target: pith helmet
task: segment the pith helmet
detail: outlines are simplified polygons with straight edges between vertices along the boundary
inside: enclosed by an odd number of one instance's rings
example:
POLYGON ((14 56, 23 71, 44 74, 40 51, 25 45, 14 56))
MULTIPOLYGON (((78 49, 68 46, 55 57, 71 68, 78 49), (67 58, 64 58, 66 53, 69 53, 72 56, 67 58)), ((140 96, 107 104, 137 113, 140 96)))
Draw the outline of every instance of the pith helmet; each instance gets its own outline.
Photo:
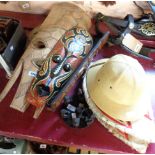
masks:
POLYGON ((148 107, 150 100, 146 83, 147 82, 146 78, 146 74, 143 68, 139 62, 135 59, 126 55, 119 54, 114 56, 109 59, 105 59, 99 60, 91 64, 85 75, 83 83, 84 94, 87 101, 88 96, 92 102, 87 104, 93 104, 102 111, 112 117, 124 121, 134 121, 141 118, 145 114, 148 109, 148 107))

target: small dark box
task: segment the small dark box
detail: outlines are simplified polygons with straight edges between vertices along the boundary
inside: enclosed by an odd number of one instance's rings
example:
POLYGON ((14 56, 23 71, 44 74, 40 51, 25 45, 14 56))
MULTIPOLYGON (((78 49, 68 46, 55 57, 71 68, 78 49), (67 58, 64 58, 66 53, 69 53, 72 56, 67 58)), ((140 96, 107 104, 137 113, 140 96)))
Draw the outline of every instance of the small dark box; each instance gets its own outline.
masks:
POLYGON ((0 17, 0 63, 3 68, 4 68, 7 73, 8 76, 11 76, 12 71, 14 70, 17 64, 25 49, 26 44, 26 40, 27 38, 25 33, 19 21, 16 20, 11 18, 5 17, 0 17))

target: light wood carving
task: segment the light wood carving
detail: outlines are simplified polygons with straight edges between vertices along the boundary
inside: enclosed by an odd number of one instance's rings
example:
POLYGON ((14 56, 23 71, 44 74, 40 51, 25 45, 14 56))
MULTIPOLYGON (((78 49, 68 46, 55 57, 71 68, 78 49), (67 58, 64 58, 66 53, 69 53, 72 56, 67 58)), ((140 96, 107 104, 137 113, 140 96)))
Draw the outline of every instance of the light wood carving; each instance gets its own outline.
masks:
MULTIPOLYGON (((116 17, 123 18, 128 14, 132 14, 133 16, 137 18, 141 16, 142 14, 141 10, 132 2, 134 1, 116 1, 116 4, 111 6, 111 5, 107 7, 101 4, 101 2, 92 0, 82 0, 80 1, 76 1, 72 2, 75 3, 78 5, 83 6, 83 7, 85 10, 86 11, 92 15, 93 13, 100 12, 105 15, 110 16, 116 17)), ((23 2, 19 1, 10 1, 6 4, 0 4, 0 10, 22 12, 30 13, 41 14, 47 13, 50 9, 56 2, 57 1, 28 1, 23 2), (24 4, 27 2, 29 5, 24 9, 22 9, 21 4, 25 5, 24 4)), ((147 1, 137 1, 138 5, 145 9, 147 11, 151 10, 146 2, 147 1)), ((61 1, 59 1, 57 2, 61 3, 61 1)))
MULTIPOLYGON (((78 26, 86 29, 87 30, 90 28, 91 24, 91 20, 89 16, 79 7, 78 6, 71 3, 58 3, 53 5, 50 12, 45 20, 40 27, 39 27, 32 32, 30 42, 26 50, 20 60, 11 78, 0 95, 0 101, 2 101, 9 91, 15 82, 22 70, 22 74, 21 78, 20 83, 10 107, 20 111, 23 112, 28 108, 29 104, 25 102, 25 95, 31 83, 33 77, 29 75, 30 71, 35 72, 37 72, 37 69, 33 62, 39 61, 43 60, 52 49, 56 43, 61 37, 65 32, 67 30, 75 26, 78 26)), ((37 109, 35 114, 34 117, 38 116, 42 109, 37 109)))

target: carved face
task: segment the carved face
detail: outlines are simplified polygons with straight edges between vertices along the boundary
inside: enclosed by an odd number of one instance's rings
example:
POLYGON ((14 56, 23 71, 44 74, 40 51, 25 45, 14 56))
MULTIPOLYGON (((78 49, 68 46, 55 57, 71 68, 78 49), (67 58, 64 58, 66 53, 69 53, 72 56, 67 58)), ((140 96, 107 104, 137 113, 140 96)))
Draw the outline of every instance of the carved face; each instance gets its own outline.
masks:
POLYGON ((72 74, 80 64, 90 50, 92 46, 93 42, 91 37, 87 31, 83 29, 79 28, 73 28, 65 33, 61 39, 60 39, 44 61, 43 62, 40 67, 36 77, 33 81, 30 88, 29 92, 27 93, 26 100, 27 102, 32 104, 38 107, 43 106, 41 105, 46 104, 55 97, 61 88, 65 85, 66 81, 70 78, 72 74))

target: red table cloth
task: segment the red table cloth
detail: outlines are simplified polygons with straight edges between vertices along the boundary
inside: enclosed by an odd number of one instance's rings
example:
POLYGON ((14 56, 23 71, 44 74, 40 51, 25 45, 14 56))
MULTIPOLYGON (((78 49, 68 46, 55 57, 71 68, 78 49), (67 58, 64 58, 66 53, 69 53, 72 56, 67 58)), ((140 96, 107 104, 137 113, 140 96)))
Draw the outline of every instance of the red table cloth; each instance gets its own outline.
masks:
MULTIPOLYGON (((24 114, 20 112, 10 108, 9 106, 12 100, 19 82, 20 78, 19 76, 18 80, 4 100, 0 104, 0 134, 2 135, 19 138, 51 144, 55 144, 67 146, 75 146, 79 148, 82 148, 94 150, 101 152, 112 153, 136 153, 136 152, 119 140, 110 134, 97 120, 92 124, 88 127, 81 129, 71 128, 66 125, 63 121, 60 116, 60 108, 56 112, 52 112, 45 109, 37 120, 33 119, 33 114, 35 109, 32 105, 24 114)), ((114 46, 112 47, 106 47, 102 50, 98 54, 97 58, 109 57, 114 54, 121 53, 128 54, 122 49, 118 46, 114 46)), ((155 75, 155 70, 150 63, 141 60, 141 62, 149 74, 155 75)), ((1 86, 0 89, 2 90, 6 82, 4 71, 0 69, 0 82, 1 86)), ((147 153, 155 153, 155 144, 150 144, 147 150, 147 153)), ((152 106, 155 115, 155 94, 152 93, 152 106)))
MULTIPOLYGON (((88 127, 82 129, 72 128, 68 127, 63 121, 60 116, 60 108, 56 112, 52 112, 45 109, 37 120, 33 119, 33 115, 35 108, 31 105, 25 113, 20 112, 10 108, 9 106, 12 100, 19 82, 20 76, 17 81, 9 93, 6 97, 0 104, 0 135, 3 135, 18 138, 30 140, 50 144, 55 144, 67 146, 74 146, 78 148, 82 148, 86 149, 95 150, 99 152, 112 153, 137 153, 133 150, 131 148, 115 137, 104 128, 97 120, 92 124, 88 127)), ((111 47, 106 47, 102 50, 98 54, 96 59, 105 57, 109 57, 115 54, 120 53, 129 54, 122 49, 118 46, 111 47)), ((20 17, 21 21, 23 21, 23 26, 30 28, 37 26, 43 21, 43 18, 38 18, 37 23, 32 22, 33 20, 28 19, 33 17, 29 15, 24 19, 25 16, 20 17), (31 26, 27 23, 31 21, 31 26)), ((151 67, 154 66, 150 63, 141 59, 139 60, 143 65, 145 69, 150 75, 155 76, 155 68, 151 67)), ((0 68, 0 90, 1 92, 7 82, 4 71, 0 68)), ((155 153, 155 144, 150 144, 148 148, 146 153, 155 153)), ((155 93, 152 89, 152 105, 155 116, 155 93)), ((154 46, 155 42, 143 41, 152 46, 154 46)), ((19 14, 12 14, 17 18, 21 15, 19 14)), ((8 14, 5 12, 0 12, 3 16, 8 14)), ((152 85, 154 85, 155 79, 154 77, 154 82, 152 79, 152 85)), ((155 54, 151 56, 155 58, 155 54)), ((155 85, 153 89, 155 90, 155 85)))

